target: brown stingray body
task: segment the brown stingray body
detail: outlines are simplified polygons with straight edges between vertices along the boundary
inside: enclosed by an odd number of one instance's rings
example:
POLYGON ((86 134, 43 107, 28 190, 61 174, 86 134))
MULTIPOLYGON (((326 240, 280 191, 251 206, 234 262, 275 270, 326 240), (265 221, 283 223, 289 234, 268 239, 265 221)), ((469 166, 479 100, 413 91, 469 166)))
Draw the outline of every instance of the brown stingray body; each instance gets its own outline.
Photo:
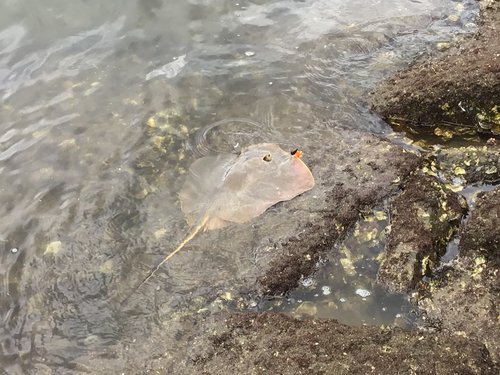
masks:
POLYGON ((275 144, 266 143, 250 146, 242 150, 239 155, 228 154, 216 156, 203 157, 193 163, 183 188, 179 196, 182 210, 186 216, 188 224, 193 225, 198 220, 209 217, 203 229, 208 230, 225 227, 232 222, 239 223, 244 223, 258 216, 271 206, 281 201, 289 200, 314 186, 314 179, 310 171, 300 158, 285 151, 275 144))
POLYGON ((308 190, 314 186, 314 179, 309 169, 300 159, 301 151, 287 152, 276 145, 269 143, 263 143, 244 148, 239 155, 231 154, 204 157, 194 162, 191 167, 182 190, 179 195, 182 209, 188 222, 193 228, 181 244, 160 263, 139 286, 138 288, 150 279, 156 270, 195 236, 200 229, 209 230, 225 227, 231 223, 244 223, 258 216, 271 206, 281 201, 287 201, 308 190))

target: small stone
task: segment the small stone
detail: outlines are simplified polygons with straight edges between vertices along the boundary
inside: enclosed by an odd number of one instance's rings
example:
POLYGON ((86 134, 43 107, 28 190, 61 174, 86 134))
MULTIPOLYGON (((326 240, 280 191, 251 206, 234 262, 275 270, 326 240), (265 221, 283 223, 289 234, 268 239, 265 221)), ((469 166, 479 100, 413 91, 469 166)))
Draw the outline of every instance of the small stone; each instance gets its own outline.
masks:
POLYGON ((444 50, 449 48, 450 46, 450 44, 445 42, 440 42, 439 44, 438 42, 436 46, 438 50, 444 50))
POLYGON ((148 193, 147 189, 144 188, 143 190, 135 195, 135 198, 141 200, 145 198, 146 197, 148 193))
POLYGON ((485 168, 485 173, 488 174, 496 174, 498 171, 497 167, 493 165, 494 166, 489 166, 485 168))
POLYGON ((62 245, 61 241, 54 241, 47 245, 44 255, 47 254, 56 254, 62 249, 62 245))
POLYGON ((453 173, 456 175, 465 175, 466 173, 465 169, 460 166, 456 166, 453 170, 453 173))
POLYGON ((356 274, 356 270, 351 260, 347 258, 341 258, 340 261, 344 270, 348 275, 352 275, 356 274))
POLYGON ((156 231, 155 231, 154 235, 156 239, 159 239, 165 235, 166 231, 166 229, 160 229, 156 231))
POLYGON ((449 129, 437 127, 434 131, 434 133, 438 136, 440 136, 446 139, 450 139, 454 136, 453 132, 449 129))
POLYGON ((99 271, 100 272, 106 274, 111 274, 113 271, 113 261, 111 260, 109 260, 100 266, 99 271))
POLYGON ((151 127, 156 127, 156 122, 154 118, 152 117, 150 117, 147 122, 147 125, 151 127))
POLYGON ((59 144, 60 148, 62 146, 74 145, 76 143, 75 139, 67 139, 63 141, 59 144))
POLYGON ((447 219, 448 215, 445 213, 444 213, 439 217, 439 221, 442 222, 443 222, 447 219))
POLYGON ((91 335, 87 337, 86 337, 83 342, 85 346, 88 346, 94 344, 98 341, 98 336, 96 335, 91 335))
POLYGON ((375 211, 374 214, 375 218, 379 221, 388 219, 387 218, 387 216, 385 212, 383 211, 375 211))
POLYGON ((359 288, 359 289, 356 290, 355 293, 360 296, 364 298, 370 296, 371 294, 371 292, 367 290, 359 288))
POLYGON ((303 302, 296 310, 295 313, 300 315, 305 314, 313 316, 317 313, 317 308, 313 302, 305 301, 307 302, 303 302))

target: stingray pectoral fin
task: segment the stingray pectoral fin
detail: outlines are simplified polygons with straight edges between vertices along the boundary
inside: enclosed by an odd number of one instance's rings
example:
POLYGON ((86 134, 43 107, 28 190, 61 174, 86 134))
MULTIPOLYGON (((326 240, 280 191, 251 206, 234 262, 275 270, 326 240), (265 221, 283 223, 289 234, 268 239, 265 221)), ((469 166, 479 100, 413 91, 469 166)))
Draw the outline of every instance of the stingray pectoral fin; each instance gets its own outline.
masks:
POLYGON ((231 155, 208 156, 197 160, 191 166, 182 189, 179 194, 179 198, 182 210, 186 216, 189 225, 193 225, 197 219, 199 220, 206 216, 208 211, 211 207, 211 201, 221 185, 226 171, 237 156, 231 155))
POLYGON ((315 184, 314 178, 310 170, 307 166, 301 159, 297 158, 293 158, 293 163, 295 171, 294 172, 293 184, 298 192, 296 195, 300 194, 306 191, 311 189, 315 184))
POLYGON ((228 222, 243 223, 247 222, 260 215, 268 209, 271 206, 277 202, 260 201, 249 205, 245 205, 240 203, 237 207, 232 207, 232 208, 220 213, 222 220, 228 222))

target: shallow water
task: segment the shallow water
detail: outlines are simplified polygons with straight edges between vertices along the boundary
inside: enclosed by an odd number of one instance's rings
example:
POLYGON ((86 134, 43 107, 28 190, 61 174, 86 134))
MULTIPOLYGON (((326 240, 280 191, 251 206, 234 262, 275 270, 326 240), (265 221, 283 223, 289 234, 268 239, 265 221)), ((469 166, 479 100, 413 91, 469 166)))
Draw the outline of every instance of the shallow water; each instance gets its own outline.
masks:
MULTIPOLYGON (((160 281, 132 297, 134 308, 121 310, 118 305, 154 262, 184 235, 187 229, 177 199, 184 172, 195 158, 206 153, 231 150, 266 140, 307 150, 310 142, 300 134, 305 123, 324 118, 342 126, 384 135, 392 130, 360 104, 366 90, 381 78, 404 66, 440 43, 474 29, 475 2, 393 0, 389 1, 263 0, 246 1, 98 0, 63 2, 52 0, 7 0, 0 5, 0 331, 1 365, 5 374, 72 373, 89 353, 101 351, 112 345, 126 344, 134 331, 149 337, 152 327, 164 326, 170 317, 213 307, 213 295, 223 290, 227 300, 233 299, 221 281, 243 278, 231 257, 207 254, 202 248, 221 240, 216 233, 208 233, 191 245, 189 266, 172 264, 171 279, 160 281), (227 118, 248 118, 260 123, 234 122, 221 125, 201 138, 194 136, 199 128, 227 118)), ((375 293, 364 298, 355 291, 367 289, 376 272, 374 259, 359 257, 360 253, 380 250, 349 243, 349 251, 367 271, 363 280, 337 278, 334 269, 317 275, 318 288, 329 286, 332 293, 321 295, 323 307, 341 297, 350 302, 335 310, 317 308, 317 316, 331 316, 351 324, 392 322, 404 304, 404 299, 375 293)), ((299 299, 317 301, 315 290, 299 299)), ((235 301, 232 309, 247 306, 235 301)))
POLYGON ((299 318, 305 315, 329 318, 334 318, 345 324, 356 325, 376 324, 381 325, 395 325, 406 328, 411 327, 418 317, 413 314, 412 307, 408 301, 405 294, 390 293, 375 283, 378 268, 384 255, 386 229, 389 224, 388 210, 386 206, 367 215, 356 226, 353 231, 346 239, 340 248, 333 252, 327 262, 314 277, 302 280, 302 286, 288 294, 286 298, 274 302, 273 309, 291 314, 299 318))

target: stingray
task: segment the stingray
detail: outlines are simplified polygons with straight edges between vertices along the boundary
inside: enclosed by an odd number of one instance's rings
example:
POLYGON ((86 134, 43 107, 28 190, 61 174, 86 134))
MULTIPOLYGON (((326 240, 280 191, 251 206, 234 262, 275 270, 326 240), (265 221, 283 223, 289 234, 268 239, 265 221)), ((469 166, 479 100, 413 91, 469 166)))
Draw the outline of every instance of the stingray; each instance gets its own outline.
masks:
POLYGON ((180 245, 157 265, 136 290, 150 279, 157 270, 171 257, 180 250, 202 229, 206 231, 225 227, 232 223, 245 223, 258 216, 278 202, 290 200, 314 186, 314 179, 310 171, 300 158, 302 153, 298 150, 287 152, 276 145, 271 143, 263 143, 250 146, 242 149, 240 154, 223 154, 216 156, 206 156, 195 161, 191 166, 187 177, 179 196, 182 210, 188 223, 192 229, 180 245))

